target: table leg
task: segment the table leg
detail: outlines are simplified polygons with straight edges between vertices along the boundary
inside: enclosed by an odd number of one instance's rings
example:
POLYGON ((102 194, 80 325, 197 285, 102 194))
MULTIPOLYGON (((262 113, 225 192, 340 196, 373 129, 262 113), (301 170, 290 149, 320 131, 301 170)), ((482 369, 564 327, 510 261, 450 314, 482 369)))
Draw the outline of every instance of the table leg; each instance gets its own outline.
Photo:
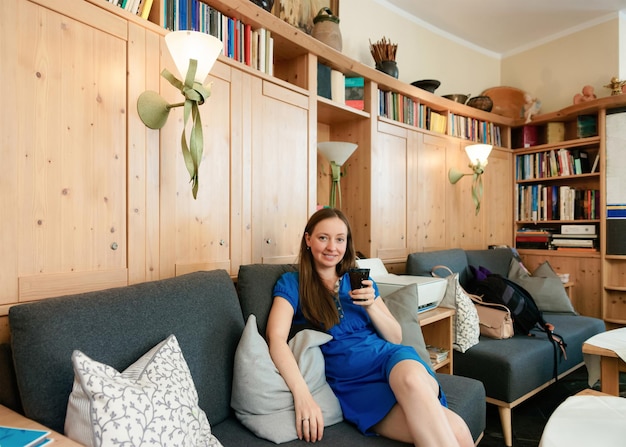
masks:
POLYGON ((601 356, 601 391, 610 395, 619 396, 619 359, 615 357, 609 357, 601 356))

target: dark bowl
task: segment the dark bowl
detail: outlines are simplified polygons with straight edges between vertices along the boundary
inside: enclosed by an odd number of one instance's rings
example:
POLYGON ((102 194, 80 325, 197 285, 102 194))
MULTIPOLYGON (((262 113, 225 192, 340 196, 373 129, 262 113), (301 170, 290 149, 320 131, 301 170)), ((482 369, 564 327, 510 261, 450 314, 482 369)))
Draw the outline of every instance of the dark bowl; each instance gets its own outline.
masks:
POLYGON ((441 85, 440 81, 436 80, 418 80, 420 81, 415 81, 410 84, 414 86, 430 92, 432 93, 441 85))
POLYGON ((448 95, 443 95, 442 97, 459 103, 464 104, 466 103, 470 96, 471 95, 457 94, 450 94, 448 95))
POLYGON ((488 96, 477 96, 470 99, 467 103, 467 105, 487 112, 491 111, 493 107, 493 103, 492 99, 488 96))

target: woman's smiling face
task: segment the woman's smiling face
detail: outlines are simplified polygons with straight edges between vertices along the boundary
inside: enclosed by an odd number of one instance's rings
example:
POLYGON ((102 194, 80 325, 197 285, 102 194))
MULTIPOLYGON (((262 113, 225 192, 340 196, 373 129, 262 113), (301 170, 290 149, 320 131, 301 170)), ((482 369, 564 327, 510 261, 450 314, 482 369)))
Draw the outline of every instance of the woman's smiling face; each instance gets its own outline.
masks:
POLYGON ((344 222, 338 216, 320 221, 313 230, 312 234, 306 234, 306 242, 311 252, 316 269, 334 268, 343 258, 346 251, 348 235, 348 229, 344 222))

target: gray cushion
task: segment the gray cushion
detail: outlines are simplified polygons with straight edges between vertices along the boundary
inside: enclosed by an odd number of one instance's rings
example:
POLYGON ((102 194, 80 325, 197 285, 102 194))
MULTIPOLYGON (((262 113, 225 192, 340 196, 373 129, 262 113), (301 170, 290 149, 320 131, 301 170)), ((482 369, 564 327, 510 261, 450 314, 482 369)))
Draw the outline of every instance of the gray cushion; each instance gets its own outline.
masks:
POLYGON ((561 280, 552 269, 547 260, 543 263, 530 275, 520 262, 516 260, 511 260, 508 278, 521 286, 530 293, 540 310, 544 312, 557 312, 575 315, 578 313, 574 309, 561 280))
POLYGON ((412 346, 424 361, 430 365, 430 357, 426 347, 418 317, 418 303, 417 288, 413 285, 407 285, 382 298, 392 314, 400 324, 402 329, 402 344, 412 346))
MULTIPOLYGON (((251 315, 248 319, 236 352, 231 404, 239 420, 248 428, 260 437, 280 444, 297 438, 295 423, 295 408, 292 394, 273 362, 266 342, 258 332, 255 315, 251 315)), ((343 421, 340 403, 326 381, 324 357, 319 347, 333 338, 328 334, 320 331, 306 330, 298 333, 289 343, 303 377, 316 402, 322 410, 325 427, 343 421)))
MULTIPOLYGON (((541 330, 532 330, 533 337, 518 335, 506 340, 499 340, 481 337, 480 342, 465 353, 454 351, 454 374, 474 378, 484 383, 487 396, 506 402, 512 402, 553 378, 553 346, 541 330)), ((558 373, 562 373, 583 362, 582 349, 583 342, 590 337, 605 330, 603 321, 595 318, 580 316, 545 313, 544 318, 555 326, 555 332, 562 336, 567 344, 567 360, 559 356, 558 373)))
POLYGON ((50 299, 12 307, 9 312, 15 367, 24 410, 27 416, 59 432, 63 432, 66 408, 74 377, 71 361, 72 351, 77 349, 119 370, 124 370, 144 353, 171 334, 176 335, 186 359, 199 395, 200 407, 205 410, 211 424, 219 422, 229 416, 234 353, 244 326, 244 322, 232 280, 225 270, 199 272, 168 279, 101 291, 50 299))

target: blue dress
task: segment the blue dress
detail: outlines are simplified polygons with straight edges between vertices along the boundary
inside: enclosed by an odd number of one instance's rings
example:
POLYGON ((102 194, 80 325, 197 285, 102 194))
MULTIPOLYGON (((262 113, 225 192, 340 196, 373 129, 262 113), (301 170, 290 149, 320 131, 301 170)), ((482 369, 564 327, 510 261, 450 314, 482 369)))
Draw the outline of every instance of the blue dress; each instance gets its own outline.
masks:
MULTIPOLYGON (((388 382, 390 371, 399 362, 406 359, 412 359, 422 364, 432 376, 436 377, 430 366, 421 359, 413 347, 395 344, 386 341, 378 335, 365 309, 360 306, 353 304, 349 295, 350 285, 348 273, 340 279, 338 308, 341 317, 339 323, 327 331, 334 339, 321 346, 325 361, 325 369, 327 381, 340 402, 345 419, 355 424, 362 433, 371 434, 368 430, 383 419, 397 401, 388 382)), ((299 285, 297 272, 290 272, 282 275, 275 285, 273 295, 282 297, 288 300, 294 309, 293 324, 306 324, 299 302, 299 285)), ((439 399, 443 406, 447 406, 445 395, 440 388, 439 399)), ((374 284, 378 300, 378 287, 374 284)))

